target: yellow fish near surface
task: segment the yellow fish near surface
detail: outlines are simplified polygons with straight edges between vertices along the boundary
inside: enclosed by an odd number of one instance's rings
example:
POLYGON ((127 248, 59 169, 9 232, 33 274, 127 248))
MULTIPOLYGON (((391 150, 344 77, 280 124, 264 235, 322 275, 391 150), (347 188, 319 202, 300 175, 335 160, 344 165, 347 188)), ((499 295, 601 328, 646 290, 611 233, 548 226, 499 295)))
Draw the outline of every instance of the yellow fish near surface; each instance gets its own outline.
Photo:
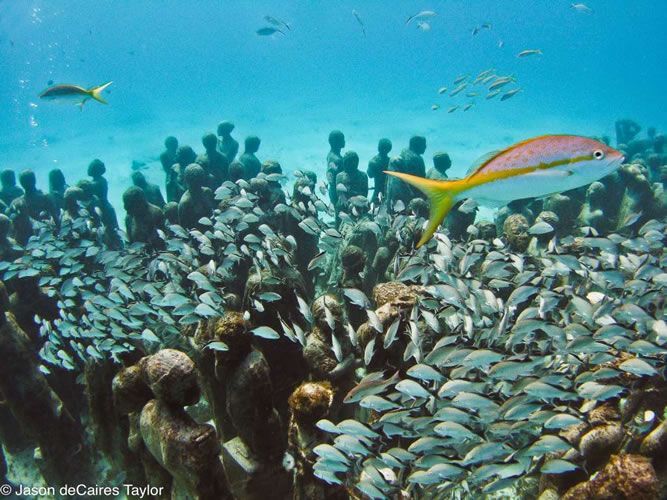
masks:
POLYGON ((72 101, 82 109, 84 104, 91 98, 103 104, 107 104, 107 102, 100 94, 112 83, 111 81, 102 85, 93 87, 86 89, 80 86, 65 84, 61 84, 52 86, 43 91, 39 96, 42 99, 54 101, 72 101))
POLYGON ((470 197, 484 204, 494 206, 506 204, 514 200, 539 197, 580 187, 591 183, 615 171, 621 164, 624 158, 622 153, 601 142, 585 137, 569 135, 545 135, 523 141, 492 155, 471 170, 464 179, 445 181, 427 179, 399 172, 385 171, 385 173, 399 178, 419 189, 430 198, 430 219, 417 246, 421 246, 429 240, 456 202, 470 197))

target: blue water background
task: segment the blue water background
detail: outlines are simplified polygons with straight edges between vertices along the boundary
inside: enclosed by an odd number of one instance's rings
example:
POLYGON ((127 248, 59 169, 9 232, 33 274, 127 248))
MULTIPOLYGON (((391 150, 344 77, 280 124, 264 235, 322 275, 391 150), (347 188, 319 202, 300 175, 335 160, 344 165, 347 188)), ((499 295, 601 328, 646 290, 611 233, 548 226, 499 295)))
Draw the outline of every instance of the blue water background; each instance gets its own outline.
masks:
POLYGON ((427 164, 437 149, 451 152, 455 173, 463 173, 476 156, 530 136, 547 133, 612 134, 615 119, 629 116, 645 126, 667 127, 665 108, 667 2, 660 0, 586 0, 595 13, 578 13, 567 0, 306 1, 241 1, 0 0, 0 168, 34 169, 44 190, 48 169, 62 167, 71 183, 84 176, 87 163, 96 156, 107 162, 113 202, 129 184, 131 159, 149 162, 151 180, 162 183, 162 174, 154 161, 165 135, 172 133, 201 152, 200 136, 225 118, 235 122, 237 140, 253 133, 263 138, 260 159, 276 158, 288 172, 303 167, 323 173, 328 130, 340 127, 347 135, 348 148, 359 151, 363 169, 380 136, 391 137, 396 154, 414 133, 428 137, 427 164), (452 102, 463 105, 471 99, 440 97, 436 90, 464 72, 474 76, 489 67, 516 77, 524 92, 507 101, 485 101, 483 92, 470 112, 445 113, 452 102), (106 106, 90 101, 81 112, 74 106, 43 102, 37 96, 51 81, 91 86, 113 80, 106 106), (261 37, 254 34, 267 14, 287 21, 293 29, 284 36, 261 37), (438 11, 426 33, 404 22, 409 15, 425 9, 438 11), (518 59, 518 51, 541 48, 544 55, 518 59), (486 21, 493 26, 473 36, 470 30, 486 21), (355 8, 365 25, 366 37, 351 12, 355 8), (432 112, 434 102, 443 107, 432 112))

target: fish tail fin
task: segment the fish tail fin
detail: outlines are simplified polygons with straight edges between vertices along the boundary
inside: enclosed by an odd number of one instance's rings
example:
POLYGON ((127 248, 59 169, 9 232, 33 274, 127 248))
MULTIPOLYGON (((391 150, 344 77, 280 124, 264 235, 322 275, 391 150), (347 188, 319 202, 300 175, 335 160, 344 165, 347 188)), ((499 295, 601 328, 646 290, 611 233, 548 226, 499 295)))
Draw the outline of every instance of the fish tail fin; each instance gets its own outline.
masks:
POLYGON ((110 81, 102 85, 89 89, 89 93, 92 98, 103 104, 108 104, 106 100, 100 95, 107 87, 114 82, 110 81))
POLYGON ((428 196, 430 203, 430 215, 428 224, 416 246, 418 249, 430 239, 446 216, 456 202, 456 196, 465 189, 460 181, 443 181, 428 179, 408 174, 390 171, 385 171, 385 173, 396 177, 417 188, 428 196))

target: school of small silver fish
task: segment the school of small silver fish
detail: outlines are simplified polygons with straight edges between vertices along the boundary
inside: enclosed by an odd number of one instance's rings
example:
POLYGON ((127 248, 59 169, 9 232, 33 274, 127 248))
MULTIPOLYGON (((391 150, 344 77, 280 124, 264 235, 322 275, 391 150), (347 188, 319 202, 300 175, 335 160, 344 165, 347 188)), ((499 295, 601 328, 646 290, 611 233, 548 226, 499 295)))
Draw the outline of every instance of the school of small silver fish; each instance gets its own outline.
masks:
MULTIPOLYGON (((460 108, 467 111, 474 107, 476 103, 476 98, 483 96, 485 100, 490 100, 500 95, 499 101, 504 101, 510 99, 524 90, 517 86, 517 80, 515 76, 509 76, 499 75, 493 67, 482 71, 474 77, 468 74, 462 74, 455 77, 450 86, 442 86, 437 91, 438 94, 452 98, 459 96, 466 99, 466 103, 458 103, 453 105, 448 108, 448 113, 452 113, 460 108)), ((441 107, 438 103, 434 103, 431 107, 432 110, 437 110, 441 107)))
POLYGON ((430 251, 407 256, 400 280, 424 287, 422 297, 390 324, 381 324, 365 359, 369 372, 349 393, 344 402, 357 405, 360 418, 336 424, 326 419, 316 425, 334 438, 333 444, 322 444, 314 449, 319 458, 314 473, 326 482, 345 485, 370 498, 459 498, 463 491, 472 499, 513 487, 518 478, 533 474, 562 474, 579 470, 577 447, 563 436, 564 430, 584 423, 590 410, 614 398, 629 398, 631 387, 664 375, 667 350, 667 324, 664 318, 667 255, 663 247, 667 224, 651 219, 632 235, 610 234, 603 238, 589 228, 582 237, 556 236, 552 227, 531 227, 531 234, 551 236, 546 253, 540 259, 512 253, 498 238, 492 242, 476 239, 473 231, 467 243, 455 243, 440 234, 430 251), (384 371, 372 371, 374 355, 390 351, 399 354, 400 366, 384 366, 384 371))

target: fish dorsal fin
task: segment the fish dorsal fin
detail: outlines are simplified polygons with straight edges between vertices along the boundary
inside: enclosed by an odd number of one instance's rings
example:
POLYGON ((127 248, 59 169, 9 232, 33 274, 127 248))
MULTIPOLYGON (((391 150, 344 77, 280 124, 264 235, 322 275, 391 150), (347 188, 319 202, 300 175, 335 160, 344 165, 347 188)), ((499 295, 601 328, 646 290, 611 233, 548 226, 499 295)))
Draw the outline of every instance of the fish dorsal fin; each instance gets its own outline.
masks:
POLYGON ((478 159, 468 170, 466 173, 466 177, 471 177, 475 175, 479 172, 492 161, 503 154, 526 145, 527 144, 549 137, 554 137, 554 135, 544 135, 530 138, 512 145, 502 150, 497 150, 487 154, 478 159))

